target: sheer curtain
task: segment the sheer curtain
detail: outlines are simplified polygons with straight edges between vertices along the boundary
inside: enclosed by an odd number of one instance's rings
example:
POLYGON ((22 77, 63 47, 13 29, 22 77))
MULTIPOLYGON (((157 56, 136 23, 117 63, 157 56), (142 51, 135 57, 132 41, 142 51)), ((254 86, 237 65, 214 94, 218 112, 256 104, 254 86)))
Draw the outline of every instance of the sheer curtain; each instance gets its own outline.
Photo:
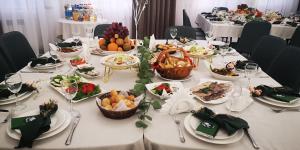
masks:
POLYGON ((248 6, 257 8, 262 11, 264 12, 267 10, 272 10, 281 12, 283 15, 287 16, 291 14, 296 12, 298 6, 299 0, 208 0, 176 0, 176 25, 182 25, 182 9, 186 9, 192 23, 192 26, 197 26, 194 22, 196 18, 198 13, 205 11, 211 11, 214 7, 218 7, 222 6, 227 7, 232 10, 236 9, 237 5, 243 3, 248 4, 248 6))
POLYGON ((4 34, 5 33, 11 31, 19 31, 23 33, 26 37, 37 55, 43 54, 44 51, 48 50, 48 43, 55 38, 57 31, 56 32, 57 27, 55 19, 59 17, 59 10, 57 10, 58 0, 8 0, 10 1, 1 0, 0 11, 0 17, 2 24, 4 34))

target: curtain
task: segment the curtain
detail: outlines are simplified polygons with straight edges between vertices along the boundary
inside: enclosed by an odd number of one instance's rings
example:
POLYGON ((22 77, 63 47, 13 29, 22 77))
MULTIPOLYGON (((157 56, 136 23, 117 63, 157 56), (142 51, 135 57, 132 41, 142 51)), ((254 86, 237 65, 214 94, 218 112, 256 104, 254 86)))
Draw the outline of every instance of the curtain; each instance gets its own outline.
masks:
POLYGON ((182 18, 183 12, 181 10, 186 9, 192 23, 192 26, 196 27, 195 21, 198 14, 202 12, 206 12, 210 11, 215 7, 220 7, 222 6, 227 7, 231 10, 235 10, 238 4, 240 4, 244 3, 251 7, 258 8, 259 10, 264 12, 268 10, 272 10, 281 12, 283 15, 288 16, 291 14, 296 12, 298 6, 299 0, 176 0, 177 3, 176 8, 176 25, 182 25, 182 18))
MULTIPOLYGON (((146 36, 150 36, 154 34, 156 38, 162 38, 164 37, 164 33, 167 27, 175 25, 175 17, 176 1, 174 0, 151 0, 148 2, 150 2, 146 7, 145 11, 143 12, 142 16, 138 25, 138 38, 141 39, 146 36)), ((133 30, 131 31, 135 32, 135 26, 133 22, 133 30)), ((135 33, 132 34, 135 35, 135 33)))
POLYGON ((0 19, 2 22, 3 31, 4 33, 12 31, 18 31, 24 34, 37 56, 44 53, 43 52, 48 50, 48 43, 55 38, 55 33, 48 30, 56 29, 55 25, 56 23, 56 19, 58 16, 59 10, 56 10, 58 0, 11 0, 7 1, 1 0, 0 11, 0 19))

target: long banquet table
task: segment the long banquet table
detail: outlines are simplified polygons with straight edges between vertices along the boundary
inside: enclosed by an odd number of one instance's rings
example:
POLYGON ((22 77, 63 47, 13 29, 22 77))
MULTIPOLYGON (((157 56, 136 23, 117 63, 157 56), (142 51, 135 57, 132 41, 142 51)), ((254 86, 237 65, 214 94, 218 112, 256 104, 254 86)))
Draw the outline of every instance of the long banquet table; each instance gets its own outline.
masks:
MULTIPOLYGON (((217 145, 204 142, 192 137, 183 127, 184 135, 186 139, 185 143, 180 142, 176 126, 171 116, 164 112, 151 110, 150 114, 154 119, 147 129, 144 130, 136 128, 134 124, 137 119, 136 115, 128 119, 120 120, 112 120, 104 117, 95 104, 95 97, 88 100, 74 104, 74 109, 79 110, 82 116, 82 118, 75 132, 72 143, 69 147, 64 144, 68 134, 69 129, 53 137, 35 142, 33 149, 92 149, 107 150, 105 149, 136 150, 150 149, 157 150, 169 150, 216 149, 224 149, 233 150, 248 149, 254 149, 245 134, 241 140, 235 143, 226 145, 217 145)), ((299 144, 300 134, 300 120, 299 113, 295 112, 289 112, 275 113, 266 105, 259 102, 255 101, 246 109, 239 113, 233 113, 228 111, 225 107, 226 103, 218 105, 206 105, 192 99, 198 106, 206 106, 219 113, 231 113, 246 120, 250 126, 250 131, 259 146, 264 150, 295 150, 300 148, 299 144)), ((49 87, 49 79, 53 74, 45 74, 21 73, 25 81, 40 81, 39 85, 40 93, 24 101, 28 109, 36 107, 51 98, 57 100, 60 108, 68 110, 68 102, 58 93, 49 87)), ((123 71, 114 71, 108 83, 103 83, 101 78, 91 81, 100 84, 101 88, 107 91, 113 89, 128 90, 132 88, 137 77, 135 70, 127 70, 123 71)), ((197 84, 202 78, 213 79, 204 65, 204 61, 200 61, 199 68, 193 71, 191 80, 183 82, 184 88, 189 88, 197 84)), ((12 149, 16 146, 18 142, 10 138, 6 133, 8 123, 0 125, 0 149, 12 149)), ((279 84, 271 78, 266 78, 264 73, 260 73, 264 76, 251 79, 253 85, 265 84, 275 86, 279 84)), ((98 69, 103 70, 104 67, 100 64, 101 56, 96 56, 92 55, 89 60, 98 69)), ((247 87, 247 79, 240 79, 233 84, 239 84, 243 87, 247 87)), ((241 56, 225 56, 225 61, 243 59, 241 56)), ((182 123, 184 118, 187 114, 180 114, 179 117, 182 123)), ((7 109, 12 108, 14 104, 1 107, 0 108, 7 109)), ((68 66, 63 66, 65 67, 58 69, 63 71, 68 70, 68 66)), ((162 81, 159 77, 154 77, 153 81, 162 81)), ((200 44, 205 45, 207 41, 196 41, 200 44)), ((250 98, 248 95, 242 98, 250 98)))
MULTIPOLYGON (((210 32, 212 33, 214 37, 226 37, 239 38, 242 32, 244 26, 231 24, 229 23, 217 22, 213 22, 205 18, 202 14, 198 14, 196 19, 195 22, 198 26, 200 28, 205 32, 210 32)), ((287 26, 278 24, 272 24, 270 34, 274 36, 280 37, 284 39, 291 39, 292 36, 295 31, 296 27, 287 26)))

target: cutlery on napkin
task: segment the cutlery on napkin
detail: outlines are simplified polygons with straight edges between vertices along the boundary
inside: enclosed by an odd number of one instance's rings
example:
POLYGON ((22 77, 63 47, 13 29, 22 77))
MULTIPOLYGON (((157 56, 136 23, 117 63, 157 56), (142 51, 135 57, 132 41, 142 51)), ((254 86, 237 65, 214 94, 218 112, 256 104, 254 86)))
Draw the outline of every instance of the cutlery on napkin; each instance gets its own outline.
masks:
POLYGON ((55 63, 59 63, 62 61, 58 60, 55 60, 51 57, 41 57, 33 59, 32 60, 30 66, 33 67, 37 66, 38 64, 43 65, 45 65, 50 63, 55 64, 55 63))

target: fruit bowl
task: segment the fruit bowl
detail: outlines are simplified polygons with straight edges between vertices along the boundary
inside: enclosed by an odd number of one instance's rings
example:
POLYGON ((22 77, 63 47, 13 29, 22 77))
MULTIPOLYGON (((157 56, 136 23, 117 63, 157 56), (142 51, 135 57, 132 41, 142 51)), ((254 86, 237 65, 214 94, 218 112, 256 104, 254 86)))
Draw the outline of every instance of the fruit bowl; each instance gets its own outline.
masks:
POLYGON ((183 79, 189 76, 192 70, 195 66, 192 61, 187 54, 182 48, 177 48, 179 49, 171 49, 162 51, 159 55, 156 61, 153 65, 154 68, 160 76, 164 78, 176 80, 183 79), (183 58, 178 57, 174 56, 172 56, 169 54, 175 51, 176 52, 181 52, 183 57, 183 58))
POLYGON ((104 33, 104 37, 99 39, 99 46, 100 48, 104 53, 109 52, 113 54, 117 52, 126 52, 131 50, 134 49, 135 45, 135 41, 130 39, 129 36, 129 32, 128 28, 122 25, 122 23, 119 23, 113 22, 111 26, 108 27, 104 33))
MULTIPOLYGON (((111 92, 105 93, 97 98, 96 100, 96 104, 99 109, 103 114, 105 117, 113 119, 123 119, 128 118, 135 114, 137 110, 138 106, 140 100, 136 100, 141 98, 139 97, 134 97, 134 100, 139 102, 136 102, 137 104, 130 106, 130 108, 126 110, 112 110, 114 109, 109 107, 111 106, 105 106, 102 104, 106 103, 103 101, 106 99, 110 99, 113 97, 113 93, 117 93, 117 95, 116 96, 123 92, 119 91, 112 90, 111 92)), ((122 93, 126 93, 131 96, 134 95, 130 92, 124 92, 122 93)), ((119 104, 114 104, 117 105, 119 104)))

